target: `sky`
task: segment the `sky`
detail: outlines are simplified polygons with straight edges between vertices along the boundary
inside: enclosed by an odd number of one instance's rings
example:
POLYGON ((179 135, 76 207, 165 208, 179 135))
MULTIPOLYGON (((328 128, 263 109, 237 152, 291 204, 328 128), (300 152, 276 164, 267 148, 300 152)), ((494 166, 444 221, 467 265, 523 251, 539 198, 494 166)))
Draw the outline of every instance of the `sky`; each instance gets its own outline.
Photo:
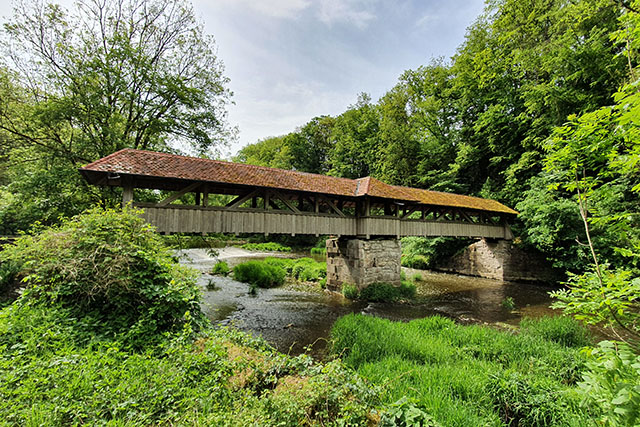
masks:
MULTIPOLYGON (((396 84, 403 71, 425 65, 435 58, 450 58, 463 41, 466 30, 483 10, 483 0, 192 0, 197 17, 203 22, 206 32, 215 37, 219 57, 225 65, 225 74, 230 80, 234 104, 229 107, 229 123, 239 129, 238 140, 222 152, 226 158, 234 154, 243 146, 270 136, 285 135, 319 115, 337 116, 356 102, 359 93, 366 92, 376 101, 396 84)), ((0 24, 11 12, 10 1, 0 0, 0 24)), ((73 0, 53 0, 68 7, 73 0)))

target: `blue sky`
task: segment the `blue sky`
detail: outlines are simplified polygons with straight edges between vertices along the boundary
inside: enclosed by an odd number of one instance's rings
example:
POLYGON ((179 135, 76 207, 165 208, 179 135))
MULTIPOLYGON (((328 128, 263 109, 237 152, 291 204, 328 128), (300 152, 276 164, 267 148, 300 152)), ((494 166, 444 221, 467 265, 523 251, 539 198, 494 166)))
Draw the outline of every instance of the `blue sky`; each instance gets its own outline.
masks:
MULTIPOLYGON (((196 15, 204 24, 206 32, 213 35, 217 42, 218 56, 224 62, 235 104, 229 108, 229 122, 240 129, 238 141, 223 151, 227 157, 234 154, 240 147, 266 137, 286 134, 319 115, 337 115, 356 102, 358 93, 367 92, 375 101, 393 86, 402 72, 429 63, 432 58, 451 57, 464 38, 466 29, 483 10, 483 0, 408 0, 404 1, 372 0, 192 0, 196 15)), ((10 0, 0 0, 0 23, 11 14, 10 0)), ((53 0, 67 7, 72 6, 73 0, 53 0)))
POLYGON ((265 137, 286 134, 318 115, 338 115, 355 102, 359 93, 367 92, 376 100, 394 86, 402 72, 429 63, 432 58, 451 57, 464 38, 466 29, 483 10, 483 0, 412 0, 406 1, 352 0, 195 0, 194 6, 207 31, 216 38, 220 58, 224 61, 235 103, 230 109, 229 120, 240 129, 238 143, 232 145, 228 151, 233 154, 242 146, 265 137))

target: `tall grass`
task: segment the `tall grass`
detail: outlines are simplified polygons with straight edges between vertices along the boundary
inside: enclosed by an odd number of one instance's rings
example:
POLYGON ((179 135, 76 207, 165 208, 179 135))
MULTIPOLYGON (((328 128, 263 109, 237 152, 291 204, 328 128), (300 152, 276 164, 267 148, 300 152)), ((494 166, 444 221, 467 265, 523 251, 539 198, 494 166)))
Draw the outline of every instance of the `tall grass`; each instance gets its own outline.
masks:
POLYGON ((536 326, 536 321, 527 321, 524 332, 519 335, 479 326, 461 326, 448 319, 437 316, 403 323, 359 315, 348 315, 338 320, 332 330, 333 352, 342 356, 344 362, 375 383, 386 384, 384 399, 389 405, 406 395, 443 425, 469 426, 486 425, 590 425, 588 414, 578 409, 579 400, 575 389, 584 367, 585 358, 578 348, 547 339, 535 331, 546 328, 536 326))

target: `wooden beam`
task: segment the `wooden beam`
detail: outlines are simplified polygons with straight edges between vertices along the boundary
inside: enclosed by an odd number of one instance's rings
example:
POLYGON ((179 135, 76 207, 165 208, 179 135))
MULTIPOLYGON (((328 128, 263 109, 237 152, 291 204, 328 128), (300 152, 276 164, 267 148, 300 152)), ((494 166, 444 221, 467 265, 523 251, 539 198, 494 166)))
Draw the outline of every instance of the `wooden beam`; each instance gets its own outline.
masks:
POLYGON ((185 194, 194 190, 200 186, 201 184, 200 182, 196 182, 189 185, 165 199, 158 203, 158 206, 166 206, 179 198, 185 194))
POLYGON ((124 187, 123 188, 122 199, 122 203, 123 207, 124 207, 133 202, 133 187, 129 185, 124 187))
POLYGON ((402 214, 402 218, 406 218, 407 217, 418 210, 419 206, 418 207, 417 205, 412 207, 408 210, 405 209, 405 211, 403 215, 402 214))
POLYGON ((203 206, 206 207, 208 206, 209 193, 209 189, 207 184, 205 184, 203 190, 203 206))
POLYGON ((274 190, 273 195, 276 197, 281 201, 293 212, 299 214, 300 212, 300 210, 299 210, 294 206, 279 193, 275 191, 274 190))
POLYGON ((248 200, 253 197, 257 194, 257 190, 254 190, 242 196, 239 196, 235 199, 228 203, 225 207, 233 209, 238 207, 248 200))
POLYGON ((339 215, 343 217, 347 217, 346 216, 331 200, 326 197, 321 195, 320 198, 328 205, 339 215))

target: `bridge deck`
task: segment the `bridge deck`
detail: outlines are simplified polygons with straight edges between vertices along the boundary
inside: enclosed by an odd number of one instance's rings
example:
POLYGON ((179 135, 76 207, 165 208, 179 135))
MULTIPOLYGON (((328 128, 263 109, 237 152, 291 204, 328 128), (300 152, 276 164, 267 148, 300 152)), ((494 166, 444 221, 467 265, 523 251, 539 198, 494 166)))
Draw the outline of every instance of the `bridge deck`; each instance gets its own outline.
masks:
POLYGON ((123 188, 123 204, 131 203, 144 210, 143 217, 162 233, 245 233, 330 235, 371 237, 376 236, 436 236, 512 238, 508 222, 517 212, 493 200, 389 185, 369 177, 355 180, 211 160, 134 150, 122 150, 79 169, 83 176, 92 184, 123 188), (156 193, 166 198, 156 203, 134 203, 135 188, 176 192, 172 194, 156 193))

